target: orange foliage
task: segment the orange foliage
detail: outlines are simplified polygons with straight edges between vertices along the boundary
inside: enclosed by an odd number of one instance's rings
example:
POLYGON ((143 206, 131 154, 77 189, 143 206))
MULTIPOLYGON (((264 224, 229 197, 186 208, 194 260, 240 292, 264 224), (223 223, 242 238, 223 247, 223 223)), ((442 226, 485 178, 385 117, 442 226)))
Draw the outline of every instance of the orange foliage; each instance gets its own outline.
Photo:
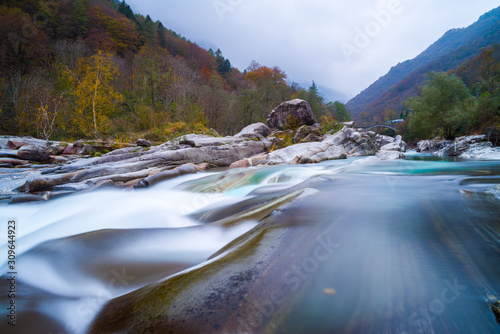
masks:
POLYGON ((247 73, 245 77, 247 79, 259 86, 266 81, 270 81, 276 84, 286 84, 287 75, 280 69, 276 65, 276 67, 271 68, 264 66, 260 66, 247 73))
POLYGON ((210 81, 211 77, 212 77, 212 73, 210 69, 206 66, 203 66, 203 67, 199 72, 202 77, 206 82, 210 81))
POLYGON ((91 19, 92 24, 87 40, 93 48, 109 52, 115 52, 121 55, 125 54, 127 52, 136 52, 140 44, 135 25, 132 21, 120 14, 107 7, 97 5, 92 8, 91 19))

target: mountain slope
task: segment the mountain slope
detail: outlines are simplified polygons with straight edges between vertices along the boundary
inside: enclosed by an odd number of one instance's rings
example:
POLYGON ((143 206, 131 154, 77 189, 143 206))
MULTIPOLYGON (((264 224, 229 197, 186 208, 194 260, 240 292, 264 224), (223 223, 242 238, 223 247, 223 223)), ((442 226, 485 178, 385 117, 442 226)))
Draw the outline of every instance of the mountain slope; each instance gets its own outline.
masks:
POLYGON ((446 71, 457 68, 462 63, 480 54, 482 49, 500 41, 500 6, 480 17, 478 21, 466 28, 450 30, 423 52, 415 58, 398 64, 364 91, 349 101, 347 105, 348 109, 354 117, 358 117, 361 112, 366 111, 371 119, 375 118, 383 112, 385 108, 399 111, 403 108, 402 104, 407 97, 414 95, 425 80, 425 74, 431 71, 446 71))

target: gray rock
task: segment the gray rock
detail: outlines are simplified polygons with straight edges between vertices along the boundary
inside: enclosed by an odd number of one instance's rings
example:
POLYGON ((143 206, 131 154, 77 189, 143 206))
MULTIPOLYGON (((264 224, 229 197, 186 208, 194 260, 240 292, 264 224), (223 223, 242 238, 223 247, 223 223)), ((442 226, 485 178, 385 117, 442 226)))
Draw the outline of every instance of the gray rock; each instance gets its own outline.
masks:
POLYGON ((355 127, 355 123, 354 121, 351 121, 347 122, 342 122, 338 124, 341 124, 349 128, 353 128, 355 127))
POLYGON ((136 143, 138 145, 136 146, 145 147, 151 147, 152 145, 153 144, 149 141, 145 139, 138 139, 136 143))
POLYGON ((321 142, 324 138, 318 136, 312 133, 309 133, 305 138, 300 141, 303 142, 321 142))
POLYGON ((300 99, 293 99, 295 100, 288 101, 281 104, 271 111, 268 117, 267 122, 270 128, 274 128, 282 130, 286 128, 291 128, 303 125, 312 125, 316 123, 316 119, 308 102, 300 99))
MULTIPOLYGON (((24 144, 33 145, 39 146, 46 149, 47 145, 47 141, 44 140, 31 137, 27 137, 7 136, 0 136, 0 149, 4 149, 8 148, 8 145, 9 141, 22 143, 21 147, 22 146, 26 145, 24 144)), ((52 144, 57 146, 57 143, 52 144)), ((18 148, 20 147, 15 147, 18 148)))
POLYGON ((17 152, 16 150, 4 149, 0 149, 0 157, 13 158, 17 158, 17 152))
POLYGON ((326 160, 344 159, 347 158, 347 153, 343 147, 339 145, 335 145, 332 141, 326 139, 321 142, 303 143, 294 145, 269 153, 266 163, 271 165, 278 164, 294 164, 315 163, 326 160))
POLYGON ((416 151, 422 153, 431 153, 435 152, 438 148, 438 147, 437 143, 439 139, 434 139, 430 140, 423 140, 418 142, 417 145, 416 151))
POLYGON ((294 143, 298 143, 302 140, 306 138, 311 132, 312 131, 312 127, 306 125, 302 125, 295 133, 293 140, 294 143))
POLYGON ((237 134, 233 137, 266 137, 270 135, 271 131, 268 126, 263 123, 259 122, 260 123, 256 123, 249 125, 243 129, 237 134))
POLYGON ((194 174, 197 172, 195 166, 189 164, 185 164, 174 169, 161 172, 147 177, 139 181, 134 187, 135 189, 142 188, 147 188, 162 181, 174 178, 180 176, 190 174, 194 174))
POLYGON ((401 152, 396 150, 391 151, 387 150, 384 150, 377 152, 376 157, 380 160, 389 160, 404 159, 405 157, 404 153, 401 152))

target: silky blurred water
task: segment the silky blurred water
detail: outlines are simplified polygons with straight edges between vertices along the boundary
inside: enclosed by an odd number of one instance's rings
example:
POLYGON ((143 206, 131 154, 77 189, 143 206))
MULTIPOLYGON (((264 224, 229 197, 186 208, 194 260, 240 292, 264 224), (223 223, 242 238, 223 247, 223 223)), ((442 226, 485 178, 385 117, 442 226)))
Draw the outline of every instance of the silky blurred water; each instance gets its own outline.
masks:
MULTIPOLYGON (((15 330, 6 324, 7 293, 0 295, 1 314, 0 333, 84 333, 92 319, 107 301, 190 267, 200 265, 221 248, 259 223, 252 220, 226 228, 196 221, 196 213, 211 210, 228 210, 259 194, 284 189, 316 177, 322 177, 332 181, 318 187, 319 193, 302 205, 308 224, 335 237, 338 248, 326 258, 308 263, 289 263, 298 268, 305 268, 293 283, 301 287, 286 317, 276 319, 269 317, 273 333, 499 333, 500 328, 488 303, 500 296, 500 203, 496 187, 500 182, 500 163, 485 161, 447 161, 411 154, 407 160, 381 162, 362 158, 325 162, 315 165, 263 167, 187 176, 162 183, 150 189, 136 192, 100 191, 74 195, 41 203, 0 206, 0 217, 4 231, 0 232, 0 265, 3 275, 1 289, 7 288, 7 252, 6 223, 10 218, 17 221, 17 325, 15 330)), ((1 183, 0 187, 11 188, 12 182, 1 183)))

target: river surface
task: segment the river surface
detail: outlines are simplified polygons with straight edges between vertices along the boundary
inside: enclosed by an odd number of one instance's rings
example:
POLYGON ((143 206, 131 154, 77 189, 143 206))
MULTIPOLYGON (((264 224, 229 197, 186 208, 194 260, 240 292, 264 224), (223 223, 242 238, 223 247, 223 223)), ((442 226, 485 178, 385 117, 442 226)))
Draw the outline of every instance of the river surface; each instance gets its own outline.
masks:
MULTIPOLYGON (((239 213, 274 194, 289 194, 292 190, 307 189, 292 206, 274 209, 267 220, 276 223, 287 233, 288 242, 276 241, 270 233, 253 246, 257 255, 260 247, 275 244, 280 254, 273 253, 271 265, 256 273, 252 280, 262 293, 247 291, 235 307, 241 307, 238 312, 218 308, 227 321, 206 328, 193 322, 192 332, 234 333, 238 332, 269 333, 500 333, 500 324, 490 306, 500 298, 500 162, 480 161, 450 161, 409 154, 406 160, 380 162, 354 158, 311 165, 262 167, 191 175, 164 182, 150 189, 132 192, 106 190, 73 195, 46 202, 0 206, 0 267, 2 275, 0 302, 0 333, 87 333, 92 322, 108 301, 153 283, 166 281, 171 277, 213 264, 212 256, 239 237, 260 227, 254 217, 242 214, 236 222, 221 224, 221 220, 239 213), (8 264, 8 220, 15 220, 15 268, 10 270, 8 264), (15 327, 8 324, 11 304, 15 303, 15 327), (14 289, 15 296, 9 296, 9 289, 14 289)), ((6 178, 1 187, 10 188, 13 181, 6 178)), ((240 259, 236 255, 225 268, 229 268, 240 259)))

